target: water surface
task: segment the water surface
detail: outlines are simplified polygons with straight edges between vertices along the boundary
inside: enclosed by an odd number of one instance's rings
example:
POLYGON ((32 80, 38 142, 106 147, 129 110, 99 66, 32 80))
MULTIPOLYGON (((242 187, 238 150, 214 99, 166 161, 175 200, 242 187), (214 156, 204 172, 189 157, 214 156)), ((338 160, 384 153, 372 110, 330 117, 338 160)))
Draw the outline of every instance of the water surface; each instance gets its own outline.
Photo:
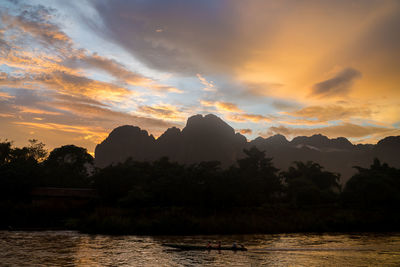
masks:
POLYGON ((287 234, 265 235, 211 236, 167 236, 163 237, 87 235, 72 231, 46 231, 38 232, 0 231, 0 253, 1 265, 30 266, 400 266, 400 233, 384 234, 287 234), (163 247, 162 243, 175 243, 204 245, 209 241, 215 242, 221 241, 223 245, 230 245, 234 242, 242 243, 250 250, 246 252, 220 251, 180 251, 163 247))

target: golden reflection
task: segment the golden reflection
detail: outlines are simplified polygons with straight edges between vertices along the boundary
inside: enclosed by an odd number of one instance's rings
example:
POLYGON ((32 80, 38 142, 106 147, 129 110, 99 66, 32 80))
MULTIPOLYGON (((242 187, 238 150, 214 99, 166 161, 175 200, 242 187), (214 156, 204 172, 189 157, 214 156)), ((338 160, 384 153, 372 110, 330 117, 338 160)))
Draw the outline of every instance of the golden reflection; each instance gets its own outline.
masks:
POLYGON ((21 232, 0 231, 0 256, 4 265, 57 266, 265 266, 398 266, 400 262, 400 235, 395 233, 377 234, 372 233, 360 234, 298 234, 211 236, 159 236, 155 237, 137 236, 118 236, 90 235, 69 231, 21 232), (229 245, 235 242, 243 243, 248 248, 248 252, 219 251, 183 251, 168 249, 162 246, 163 243, 194 244, 203 245, 210 241, 215 242, 221 241, 225 245, 229 245))

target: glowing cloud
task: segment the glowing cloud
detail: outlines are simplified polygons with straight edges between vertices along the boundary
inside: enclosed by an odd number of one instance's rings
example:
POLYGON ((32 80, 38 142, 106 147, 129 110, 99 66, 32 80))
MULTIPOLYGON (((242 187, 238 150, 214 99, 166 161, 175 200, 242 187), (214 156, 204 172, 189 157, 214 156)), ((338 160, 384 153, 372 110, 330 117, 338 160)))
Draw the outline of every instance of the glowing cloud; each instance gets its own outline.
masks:
POLYGON ((87 127, 76 125, 69 125, 54 123, 45 123, 23 122, 14 122, 14 124, 25 126, 29 128, 39 129, 43 129, 57 131, 73 133, 83 136, 82 138, 86 139, 90 139, 95 142, 99 142, 105 138, 108 134, 107 132, 102 131, 99 128, 97 132, 91 127, 87 127))
POLYGON ((160 104, 162 105, 146 106, 140 106, 138 110, 138 111, 144 115, 149 115, 156 118, 177 121, 184 121, 186 118, 187 114, 182 113, 184 112, 179 111, 177 107, 171 105, 165 104, 160 104))
POLYGON ((353 107, 345 107, 341 105, 328 105, 326 106, 310 106, 296 111, 290 112, 286 112, 286 114, 308 120, 311 122, 313 121, 318 123, 323 122, 338 120, 345 120, 351 118, 359 118, 370 119, 372 112, 369 107, 365 106, 359 107, 351 106, 353 107))
POLYGON ((105 71, 110 74, 118 80, 131 85, 136 85, 138 86, 145 85, 152 82, 151 79, 145 77, 128 69, 122 64, 114 60, 103 57, 96 54, 89 55, 84 53, 79 55, 73 56, 64 61, 63 64, 67 66, 75 68, 78 67, 82 67, 99 69, 105 71))
POLYGON ((246 135, 247 134, 251 134, 254 132, 250 129, 238 129, 237 131, 242 134, 246 135))
POLYGON ((228 115, 227 118, 228 120, 236 122, 246 122, 248 121, 256 123, 261 122, 271 122, 274 118, 261 115, 257 114, 234 114, 232 115, 228 115))
POLYGON ((214 85, 212 81, 210 82, 205 79, 201 74, 196 74, 197 77, 204 86, 205 86, 203 90, 205 91, 209 91, 212 92, 216 91, 215 85, 214 85))
POLYGON ((70 38, 55 25, 47 22, 50 15, 50 11, 45 8, 41 8, 40 10, 28 11, 22 13, 18 16, 14 16, 7 14, 2 14, 1 19, 6 26, 11 29, 18 28, 27 33, 31 35, 41 41, 47 45, 56 45, 59 43, 62 45, 69 44, 70 38))
POLYGON ((8 100, 6 99, 11 99, 15 98, 15 97, 5 92, 0 92, 0 99, 4 99, 8 100))
POLYGON ((212 101, 208 101, 202 100, 200 101, 201 105, 202 105, 206 107, 214 107, 220 112, 242 112, 242 110, 238 108, 236 104, 228 102, 212 101))

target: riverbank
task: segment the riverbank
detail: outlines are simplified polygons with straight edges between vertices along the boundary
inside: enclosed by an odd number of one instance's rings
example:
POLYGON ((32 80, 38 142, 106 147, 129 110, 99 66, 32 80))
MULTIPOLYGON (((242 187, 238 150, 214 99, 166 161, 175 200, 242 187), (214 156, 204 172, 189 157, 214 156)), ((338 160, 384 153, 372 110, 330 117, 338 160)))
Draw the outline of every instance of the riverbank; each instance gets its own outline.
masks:
POLYGON ((363 232, 400 231, 400 212, 376 210, 361 211, 337 208, 333 209, 319 208, 305 208, 301 209, 269 207, 253 208, 244 208, 208 211, 174 207, 176 208, 155 208, 131 211, 102 208, 97 210, 89 216, 77 221, 76 228, 83 232, 92 233, 125 234, 145 234, 156 235, 160 234, 181 235, 204 234, 253 234, 262 233, 266 234, 277 233, 316 232, 363 232))
POLYGON ((206 209, 195 207, 158 207, 132 208, 128 209, 103 206, 89 206, 79 209, 66 209, 60 210, 42 209, 26 204, 12 210, 5 210, 3 205, 2 213, 6 215, 0 225, 1 229, 20 230, 47 230, 54 229, 77 230, 85 233, 122 235, 126 234, 147 235, 188 235, 211 234, 259 234, 309 232, 377 232, 400 231, 400 210, 368 209, 349 209, 329 206, 296 208, 287 206, 251 207, 244 207, 221 209, 206 209))

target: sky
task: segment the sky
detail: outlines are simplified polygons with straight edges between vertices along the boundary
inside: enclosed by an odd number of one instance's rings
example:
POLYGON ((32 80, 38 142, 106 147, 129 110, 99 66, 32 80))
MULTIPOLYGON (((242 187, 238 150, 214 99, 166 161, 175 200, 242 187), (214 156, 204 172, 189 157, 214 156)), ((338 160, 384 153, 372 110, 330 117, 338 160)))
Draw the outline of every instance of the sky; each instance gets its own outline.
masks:
POLYGON ((400 0, 318 1, 205 0, 201 1, 180 0, 84 1, 44 0, 40 1, 4 0, 0 2, 0 141, 11 140, 18 146, 27 145, 29 139, 38 139, 50 149, 68 144, 82 146, 93 152, 96 145, 106 138, 111 130, 121 125, 136 125, 157 137, 170 127, 183 128, 188 117, 197 114, 216 114, 249 140, 283 133, 288 139, 301 135, 323 134, 331 138, 344 136, 354 143, 374 143, 387 136, 400 135, 400 0))

